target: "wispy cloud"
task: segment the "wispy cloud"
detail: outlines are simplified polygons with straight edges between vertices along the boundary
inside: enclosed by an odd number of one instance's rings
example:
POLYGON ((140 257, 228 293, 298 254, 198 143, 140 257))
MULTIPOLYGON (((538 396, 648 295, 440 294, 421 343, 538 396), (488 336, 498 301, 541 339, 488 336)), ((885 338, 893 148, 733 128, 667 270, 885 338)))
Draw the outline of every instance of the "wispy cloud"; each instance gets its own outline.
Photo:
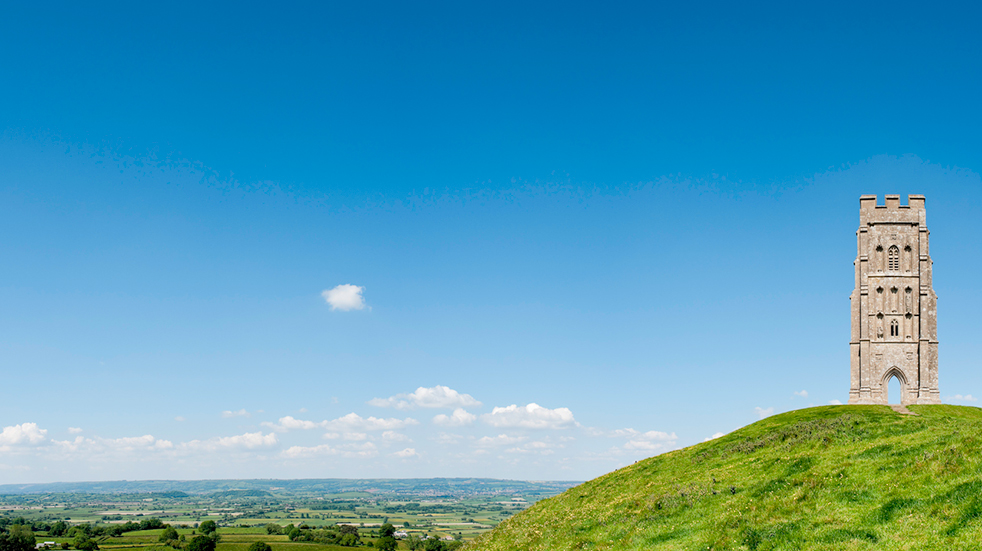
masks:
POLYGON ((571 411, 567 408, 550 409, 531 403, 525 406, 512 405, 505 407, 495 407, 491 413, 482 415, 481 419, 486 423, 494 427, 511 428, 546 429, 563 429, 578 426, 571 411))
POLYGON ((759 407, 755 407, 755 411, 759 418, 759 419, 763 419, 774 414, 774 407, 763 408, 759 407))
POLYGON ((801 397, 806 398, 807 398, 809 394, 806 390, 802 390, 800 391, 794 391, 793 395, 801 397))
POLYGON ((965 395, 957 394, 952 396, 946 397, 946 400, 960 401, 969 402, 976 402, 977 398, 974 397, 970 394, 965 395))
POLYGON ((437 385, 433 387, 419 387, 413 393, 405 394, 398 394, 388 398, 374 398, 366 403, 379 407, 392 407, 398 409, 431 408, 457 408, 480 407, 481 403, 468 394, 463 394, 446 386, 437 385))
POLYGON ((405 448, 405 449, 393 453, 396 457, 405 458, 403 459, 417 456, 417 451, 413 448, 405 448))
POLYGON ((233 411, 227 410, 222 412, 222 418, 246 417, 250 417, 251 416, 246 409, 239 409, 241 410, 233 411))
POLYGON ((333 431, 346 432, 398 430, 410 426, 420 424, 417 420, 410 418, 401 419, 395 418, 382 418, 370 417, 364 418, 353 412, 333 420, 326 420, 317 422, 313 421, 296 419, 291 416, 281 417, 277 423, 264 422, 261 424, 279 432, 284 432, 297 429, 306 430, 321 428, 333 431))
POLYGON ((476 415, 470 413, 461 408, 457 408, 450 416, 443 414, 434 415, 433 422, 434 424, 446 426, 462 426, 470 424, 476 420, 476 415))

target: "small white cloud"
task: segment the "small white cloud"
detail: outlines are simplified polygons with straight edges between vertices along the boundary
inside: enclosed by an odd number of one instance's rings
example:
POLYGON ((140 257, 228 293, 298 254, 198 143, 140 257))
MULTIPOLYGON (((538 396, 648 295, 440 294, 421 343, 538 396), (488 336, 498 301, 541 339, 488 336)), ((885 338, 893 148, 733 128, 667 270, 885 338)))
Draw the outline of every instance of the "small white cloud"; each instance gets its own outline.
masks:
POLYGON ((186 421, 186 418, 182 416, 177 416, 173 419, 178 422, 182 422, 186 421))
POLYGON ((222 418, 245 417, 250 417, 251 415, 245 409, 241 409, 236 411, 231 411, 227 410, 222 412, 222 418))
POLYGON ((953 396, 946 397, 946 399, 951 400, 957 401, 976 402, 977 398, 973 397, 971 394, 965 395, 957 394, 953 396))
POLYGON ((282 455, 291 458, 310 457, 320 455, 333 455, 337 453, 335 449, 326 444, 312 447, 293 446, 283 451, 282 455))
POLYGON ((275 445, 278 441, 277 437, 275 433, 264 434, 261 432, 247 433, 229 437, 220 437, 212 440, 218 447, 227 448, 246 448, 251 449, 275 445))
POLYGON ((296 419, 291 416, 280 417, 277 423, 264 422, 261 424, 279 432, 298 429, 307 430, 324 427, 323 422, 317 422, 305 420, 300 420, 296 419))
POLYGON ((363 441, 368 439, 368 434, 366 433, 352 432, 348 432, 343 434, 343 440, 356 441, 363 441))
POLYGON ((363 418, 353 412, 333 420, 326 420, 318 422, 313 421, 296 419, 291 416, 286 416, 279 419, 277 423, 264 422, 261 424, 279 432, 285 432, 289 430, 300 429, 307 430, 321 428, 339 432, 352 432, 397 430, 420 423, 412 418, 399 419, 395 418, 379 418, 373 417, 363 418))
POLYGON ((674 445, 677 438, 676 433, 667 433, 659 431, 649 431, 644 433, 640 433, 629 440, 624 446, 625 449, 632 450, 654 451, 668 448, 674 445))
POLYGON ((78 427, 68 427, 68 432, 72 434, 77 434, 83 432, 83 429, 78 427))
POLYGON ((487 424, 497 427, 530 428, 535 429, 561 429, 570 428, 578 425, 575 420, 571 411, 567 408, 550 409, 531 403, 525 406, 520 407, 514 404, 506 407, 495 407, 491 413, 482 415, 482 420, 487 424))
POLYGON ((367 404, 379 407, 393 407, 397 409, 430 408, 456 408, 481 407, 481 403, 468 394, 462 394, 446 386, 438 385, 430 388, 420 387, 410 394, 400 394, 387 398, 374 398, 367 404))
POLYGON ((23 423, 18 425, 6 426, 0 434, 0 447, 4 447, 14 445, 36 445, 45 440, 47 431, 46 429, 40 429, 36 423, 23 423))
POLYGON ((794 391, 793 395, 801 397, 806 398, 808 397, 808 393, 805 389, 800 391, 794 391))
POLYGON ((828 402, 829 405, 842 405, 842 402, 836 399, 833 399, 828 402))
POLYGON ((404 450, 398 451, 393 454, 394 455, 401 458, 407 458, 417 456, 416 450, 413 448, 405 448, 404 450))
POLYGON ((342 284, 328 290, 323 291, 321 295, 330 306, 332 310, 348 311, 353 310, 361 310, 365 308, 365 303, 362 294, 365 288, 364 287, 348 284, 342 284))
POLYGON ((450 417, 444 414, 438 414, 433 419, 434 424, 446 426, 462 426, 467 425, 475 421, 477 417, 461 408, 456 408, 450 417))
POLYGON ((716 432, 711 436, 704 439, 704 442, 712 440, 721 437, 725 435, 725 433, 721 432, 716 432))
POLYGON ((775 409, 772 407, 767 408, 755 407, 755 411, 759 418, 759 419, 763 419, 773 414, 775 409))
POLYGON ((397 430, 410 426, 419 424, 419 422, 411 418, 400 419, 396 418, 378 418, 372 417, 364 418, 352 412, 346 415, 330 421, 323 422, 325 428, 333 430, 359 430, 374 431, 397 430))

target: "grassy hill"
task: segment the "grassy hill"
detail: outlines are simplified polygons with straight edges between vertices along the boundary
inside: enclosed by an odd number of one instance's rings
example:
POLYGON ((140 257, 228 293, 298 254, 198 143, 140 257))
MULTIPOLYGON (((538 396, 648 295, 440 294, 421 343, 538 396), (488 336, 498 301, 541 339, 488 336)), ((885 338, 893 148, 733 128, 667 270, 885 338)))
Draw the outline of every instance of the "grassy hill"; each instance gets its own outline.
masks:
POLYGON ((941 405, 909 407, 920 416, 899 415, 886 406, 829 406, 800 410, 770 417, 715 440, 648 459, 593 480, 541 502, 504 523, 469 546, 470 550, 659 549, 879 549, 982 549, 982 408, 941 405))

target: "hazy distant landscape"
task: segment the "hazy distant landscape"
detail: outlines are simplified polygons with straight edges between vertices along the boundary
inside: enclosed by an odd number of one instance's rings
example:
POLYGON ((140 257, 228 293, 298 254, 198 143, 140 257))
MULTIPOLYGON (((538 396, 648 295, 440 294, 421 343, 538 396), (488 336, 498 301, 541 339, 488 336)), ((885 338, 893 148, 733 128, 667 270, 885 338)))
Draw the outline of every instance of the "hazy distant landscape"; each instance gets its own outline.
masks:
POLYGON ((101 549, 159 547, 166 524, 172 526, 185 543, 205 521, 213 521, 217 528, 219 551, 234 551, 261 540, 280 551, 299 546, 308 551, 334 546, 316 541, 345 525, 357 527, 360 543, 369 543, 383 524, 389 523, 406 534, 399 539, 409 542, 427 537, 444 538, 444 542, 470 540, 541 499, 560 493, 579 482, 534 482, 488 479, 357 479, 149 481, 122 481, 0 485, 0 525, 30 525, 38 543, 53 542, 58 548, 64 543, 78 549, 75 539, 81 526, 101 549))

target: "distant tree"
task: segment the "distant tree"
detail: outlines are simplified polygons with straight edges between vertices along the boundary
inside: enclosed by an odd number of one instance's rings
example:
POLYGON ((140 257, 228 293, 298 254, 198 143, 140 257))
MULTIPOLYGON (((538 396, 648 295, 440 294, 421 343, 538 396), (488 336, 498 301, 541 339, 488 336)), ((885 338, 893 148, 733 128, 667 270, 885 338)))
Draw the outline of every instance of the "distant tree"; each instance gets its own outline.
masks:
POLYGON ((436 538, 432 538, 425 539, 424 550, 427 551, 444 551, 444 542, 436 538))
POLYGON ((379 530, 379 536, 382 537, 390 536, 394 536, 395 531, 395 527, 389 523, 384 523, 379 530))
POLYGON ((139 530, 151 530, 163 528, 166 525, 160 519, 154 518, 146 518, 142 520, 139 525, 139 530))
POLYGON ((99 549, 98 543, 94 540, 85 532, 79 531, 81 532, 77 532, 73 540, 72 545, 76 550, 83 551, 94 551, 99 549))
POLYGON ((412 534, 405 540, 409 549, 412 551, 416 551, 422 549, 424 544, 422 539, 418 535, 412 534))
POLYGON ((69 528, 68 524, 61 520, 59 520, 52 525, 49 531, 49 535, 55 537, 60 537, 66 534, 69 528))
POLYGON ((215 551, 216 547, 216 543, 214 539, 206 536, 198 535, 191 539, 191 541, 187 543, 186 551, 215 551))
POLYGON ((0 551, 35 551, 36 540, 29 525, 15 524, 10 526, 7 532, 0 534, 0 551))
POLYGON ((257 541, 249 546, 248 551, 271 551, 271 547, 266 543, 262 541, 257 541))
POLYGON ((283 533, 282 528, 277 524, 273 523, 265 524, 266 533, 269 535, 278 535, 283 533))
POLYGON ((398 548, 397 540, 392 536, 381 536, 375 543, 375 547, 383 551, 394 551, 398 548))
POLYGON ((217 531, 217 525, 215 521, 211 520, 207 520, 199 524, 198 530, 205 535, 209 535, 217 531))
POLYGON ((171 526, 166 526, 159 537, 158 542, 164 543, 172 547, 177 547, 179 539, 179 536, 175 528, 171 526))

